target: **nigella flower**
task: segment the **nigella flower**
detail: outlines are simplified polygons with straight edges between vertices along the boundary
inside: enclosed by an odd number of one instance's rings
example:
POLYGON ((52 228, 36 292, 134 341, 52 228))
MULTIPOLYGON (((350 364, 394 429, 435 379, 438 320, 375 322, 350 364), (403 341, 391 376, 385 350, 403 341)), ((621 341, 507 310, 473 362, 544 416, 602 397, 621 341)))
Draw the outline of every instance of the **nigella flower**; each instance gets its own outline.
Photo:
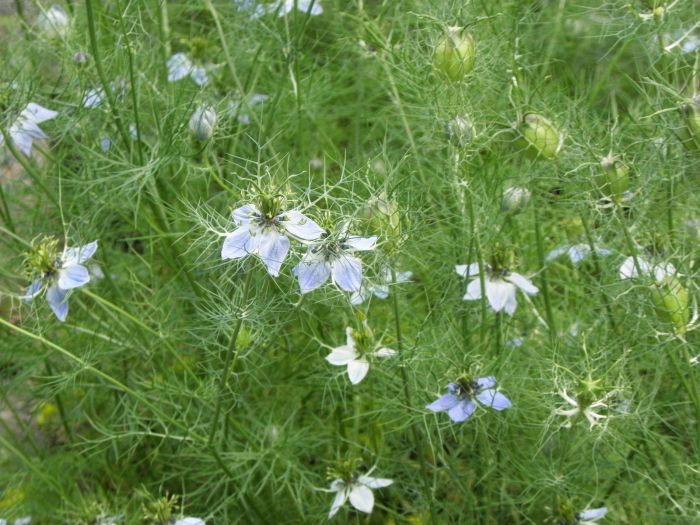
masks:
POLYGON ((307 252, 293 271, 298 280, 302 295, 321 287, 331 276, 333 283, 346 292, 359 292, 362 284, 362 261, 351 254, 357 251, 370 251, 375 249, 377 237, 363 237, 348 235, 347 230, 349 225, 345 224, 335 237, 310 246, 307 252))
MULTIPOLYGON (((389 287, 393 282, 391 268, 385 267, 382 272, 379 283, 374 284, 364 281, 359 291, 352 294, 350 301, 353 306, 359 305, 365 302, 373 295, 380 299, 386 299, 389 295, 389 287)), ((407 282, 411 279, 413 275, 411 271, 405 272, 396 272, 396 284, 407 282)))
POLYGON ((474 379, 462 378, 455 383, 451 383, 447 386, 449 392, 425 408, 434 412, 447 412, 451 420, 455 423, 465 422, 476 410, 477 402, 499 411, 512 407, 510 400, 494 388, 496 384, 495 376, 474 379))
MULTIPOLYGON (((512 316, 517 307, 516 292, 517 288, 529 295, 536 295, 539 291, 530 280, 518 273, 509 271, 505 268, 496 270, 487 265, 484 278, 487 298, 490 305, 495 313, 504 310, 507 314, 512 316)), ((455 265, 455 270, 459 275, 467 278, 476 275, 475 279, 468 284, 463 300, 479 300, 482 296, 481 282, 479 276, 480 272, 478 263, 473 263, 469 265, 455 265)))
POLYGON ((29 302, 40 293, 46 285, 46 300, 58 320, 64 322, 68 313, 67 295, 70 290, 81 287, 88 283, 91 278, 89 270, 83 264, 92 258, 97 248, 97 241, 78 247, 66 247, 60 255, 56 256, 55 247, 56 241, 49 241, 43 243, 30 258, 30 264, 39 275, 27 289, 25 299, 29 302))
POLYGON ((290 242, 288 236, 300 241, 312 241, 320 238, 324 231, 320 226, 297 210, 283 211, 278 198, 262 198, 260 209, 254 205, 248 204, 234 210, 232 216, 237 228, 234 232, 227 234, 221 250, 222 259, 239 259, 251 254, 256 255, 262 260, 271 276, 277 277, 290 248, 290 242))
POLYGON ((233 100, 229 102, 229 111, 233 114, 237 114, 237 120, 245 125, 250 125, 250 116, 247 111, 247 109, 251 109, 263 103, 269 99, 269 96, 265 94, 255 93, 243 100, 233 100))
MULTIPOLYGON (((591 255, 592 251, 590 245, 583 243, 580 244, 570 245, 566 245, 556 248, 548 253, 545 258, 547 262, 554 260, 565 254, 566 254, 574 266, 579 264, 591 255)), ((594 247, 596 256, 606 256, 612 253, 610 250, 602 248, 594 247)))
MULTIPOLYGON (((14 522, 14 525, 28 525, 32 522, 32 518, 31 516, 27 516, 25 517, 16 519, 14 522)), ((9 522, 3 519, 0 519, 0 525, 8 525, 9 522)))
MULTIPOLYGON (((34 139, 44 139, 48 138, 37 124, 39 124, 56 117, 58 113, 34 103, 29 103, 10 127, 8 133, 14 145, 23 153, 27 156, 31 156, 31 150, 34 139)), ((0 145, 4 144, 4 135, 0 134, 0 145)))
MULTIPOLYGON (((560 390, 559 395, 573 408, 556 409, 554 413, 571 418, 578 416, 579 414, 583 414, 590 424, 591 429, 602 420, 608 417, 595 411, 599 409, 607 409, 607 405, 603 399, 587 401, 583 398, 580 402, 576 399, 569 396, 566 390, 560 390)), ((570 420, 565 426, 571 426, 570 420)))
POLYGON ((331 519, 348 500, 353 507, 359 511, 368 514, 372 512, 374 504, 374 497, 372 490, 386 487, 392 485, 394 480, 383 478, 375 478, 368 475, 353 476, 350 480, 338 479, 333 480, 330 486, 329 492, 335 492, 336 494, 327 519, 331 519))
POLYGON ((603 508, 588 509, 576 515, 576 525, 597 525, 597 520, 601 519, 608 513, 608 509, 605 507, 601 507, 603 508))
POLYGON ((335 348, 332 351, 326 358, 329 363, 336 366, 347 366, 347 371, 350 382, 354 385, 359 384, 364 378, 368 372, 370 365, 369 358, 379 357, 383 358, 395 356, 397 351, 384 347, 377 348, 372 346, 372 338, 368 328, 365 326, 362 330, 358 331, 354 330, 350 327, 346 327, 346 344, 335 348))
POLYGON ((200 87, 207 85, 209 81, 205 67, 199 65, 195 65, 185 53, 180 52, 173 55, 167 60, 168 78, 168 82, 176 82, 188 76, 200 87))
POLYGON ((619 273, 621 279, 632 279, 637 278, 641 275, 646 277, 653 276, 656 281, 660 283, 668 277, 673 277, 676 273, 676 269, 672 263, 652 263, 641 257, 637 256, 638 269, 633 256, 626 258, 620 268, 619 273))

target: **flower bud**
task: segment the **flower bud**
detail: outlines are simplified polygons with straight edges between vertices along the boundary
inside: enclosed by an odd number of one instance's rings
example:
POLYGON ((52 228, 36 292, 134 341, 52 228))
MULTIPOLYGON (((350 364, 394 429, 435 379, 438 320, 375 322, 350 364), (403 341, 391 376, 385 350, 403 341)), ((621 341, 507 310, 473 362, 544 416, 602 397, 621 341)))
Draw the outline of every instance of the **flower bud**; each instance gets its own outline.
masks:
POLYGON ((551 161, 557 157, 563 144, 563 137, 550 121, 539 115, 532 113, 527 113, 517 127, 519 134, 516 144, 519 150, 522 150, 529 158, 544 158, 551 161))
POLYGON ((451 81, 458 81, 463 79, 472 69, 474 65, 476 57, 476 45, 472 36, 461 27, 456 26, 454 27, 449 27, 447 36, 436 46, 433 58, 433 66, 435 70, 443 74, 451 81))
POLYGON ((73 55, 72 59, 75 64, 79 66, 86 66, 89 61, 89 54, 85 52, 78 52, 73 55))
POLYGON ((601 171, 595 178, 596 184, 601 192, 612 199, 616 202, 620 202, 623 196, 629 187, 629 168, 620 160, 611 154, 600 160, 601 171))
POLYGON ((471 143, 476 134, 476 130, 469 119, 464 116, 458 116, 448 122, 447 127, 447 134, 450 141, 457 147, 464 147, 471 143))
POLYGON ((64 37, 68 32, 70 24, 70 20, 68 15, 60 5, 53 5, 47 10, 39 14, 36 21, 38 27, 40 31, 50 38, 64 37))
POLYGON ((215 110, 212 106, 199 106, 194 112, 189 122, 189 128, 194 138, 198 141, 203 142, 209 140, 213 135, 216 126, 217 118, 217 114, 215 110))
POLYGON ((687 149, 696 152, 700 152, 700 95, 696 95, 689 103, 683 106, 683 111, 685 122, 685 127, 681 131, 680 136, 683 143, 687 149))
POLYGON ((678 333, 684 333, 689 322, 690 316, 688 293, 677 278, 670 277, 659 283, 651 287, 651 295, 653 304, 657 314, 661 319, 672 324, 678 333))
POLYGON ((527 205, 530 199, 531 193, 527 188, 519 187, 509 187, 504 190, 501 203, 501 210, 506 213, 516 214, 522 211, 527 205))

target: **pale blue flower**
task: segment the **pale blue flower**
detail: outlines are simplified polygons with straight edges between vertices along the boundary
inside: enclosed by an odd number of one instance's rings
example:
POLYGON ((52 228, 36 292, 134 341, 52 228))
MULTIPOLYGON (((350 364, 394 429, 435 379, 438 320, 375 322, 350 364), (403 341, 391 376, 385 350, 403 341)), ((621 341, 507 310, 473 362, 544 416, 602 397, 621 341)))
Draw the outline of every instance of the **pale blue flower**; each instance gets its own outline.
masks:
MULTIPOLYGON (((358 292, 354 292, 351 296, 350 302, 353 306, 357 306, 367 301, 370 297, 374 296, 380 299, 385 299, 389 296, 390 286, 393 282, 392 272, 390 268, 384 267, 379 282, 374 283, 370 283, 363 281, 361 288, 358 292)), ((402 283, 410 281, 413 275, 411 271, 405 272, 396 272, 396 284, 402 283)))
POLYGON ((284 211, 270 219, 265 218, 254 205, 249 204, 232 211, 232 217, 238 229, 226 235, 221 252, 222 259, 239 259, 251 254, 257 256, 262 260, 271 276, 277 277, 291 245, 288 236, 300 241, 312 241, 318 239, 325 232, 320 226, 297 210, 284 211))
POLYGON ((91 279, 90 271, 83 264, 92 258, 97 248, 97 240, 79 247, 65 248, 62 254, 54 263, 54 268, 50 273, 41 276, 33 281, 26 291, 25 300, 30 301, 40 293, 46 285, 46 300, 58 320, 62 322, 66 319, 68 312, 67 296, 70 290, 81 287, 88 283, 91 279))
POLYGON ((320 287, 330 278, 341 290, 349 292, 359 292, 362 284, 362 261, 351 254, 357 251, 369 251, 375 248, 377 237, 363 237, 347 235, 347 226, 342 228, 337 239, 311 246, 300 262, 293 270, 293 274, 297 277, 302 294, 308 293, 320 287))
MULTIPOLYGON (((54 118, 59 114, 55 111, 52 111, 34 103, 29 103, 10 127, 8 133, 13 143, 22 153, 28 157, 31 155, 31 150, 34 139, 45 139, 49 137, 39 128, 38 124, 54 118)), ((0 133, 0 145, 4 144, 4 135, 0 133)))
POLYGON ((188 76, 200 87, 207 85, 209 81, 206 70, 203 66, 195 65, 185 53, 180 52, 173 55, 167 60, 168 78, 168 82, 176 82, 188 76))
POLYGON ((495 389, 496 382, 493 376, 475 379, 474 381, 466 380, 448 384, 448 393, 425 408, 434 412, 447 412, 453 423, 460 423, 466 421, 475 411, 478 403, 496 410, 501 411, 512 406, 511 402, 502 394, 495 389))
MULTIPOLYGON (((574 266, 579 264, 591 255, 592 251, 590 245, 581 242, 580 244, 566 245, 558 247, 548 253, 545 258, 547 262, 554 260, 565 254, 566 254, 574 266)), ((594 246, 595 254, 600 257, 609 255, 612 253, 610 250, 594 246)))
MULTIPOLYGON (((490 267, 486 265, 484 279, 487 300, 495 313, 504 310, 508 315, 513 316, 517 306, 516 290, 519 289, 528 295, 536 295, 539 291, 527 277, 517 273, 504 270, 493 272, 490 267)), ((475 276, 477 277, 468 283, 466 293, 463 298, 466 301, 481 299, 482 295, 481 281, 479 277, 480 272, 479 263, 473 263, 469 265, 455 265, 455 271, 461 276, 468 278, 475 276)))
POLYGON ((608 513, 608 509, 605 507, 601 507, 603 508, 588 509, 576 515, 576 525, 597 525, 597 520, 601 519, 608 513))
POLYGON ((193 517, 186 517, 175 521, 174 525, 206 525, 205 521, 199 518, 193 517))

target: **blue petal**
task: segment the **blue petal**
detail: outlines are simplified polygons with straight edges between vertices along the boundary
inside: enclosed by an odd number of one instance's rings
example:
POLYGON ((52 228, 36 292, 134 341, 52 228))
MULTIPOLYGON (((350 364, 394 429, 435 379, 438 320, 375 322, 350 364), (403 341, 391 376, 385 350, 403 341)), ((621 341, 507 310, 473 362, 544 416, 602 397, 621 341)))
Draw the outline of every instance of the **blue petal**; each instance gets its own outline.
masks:
POLYGON ((68 313, 68 305, 66 298, 67 291, 60 288, 55 284, 48 288, 46 295, 47 301, 51 309, 59 321, 64 322, 68 313))
POLYGON ((454 423, 460 423, 466 421, 473 413, 476 407, 474 402, 470 400, 466 399, 462 400, 448 411, 449 416, 454 423))
POLYGON ((83 286, 89 282, 90 278, 87 268, 81 265, 75 265, 60 269, 59 272, 58 286, 63 290, 67 290, 83 286))
POLYGON ((41 284, 42 284, 40 279, 35 279, 29 287, 27 288, 24 300, 28 302, 32 300, 40 292, 41 288, 41 284))
POLYGON ((437 400, 430 404, 425 408, 434 412, 438 412, 447 411, 451 409, 460 402, 459 398, 452 394, 446 394, 441 397, 437 400))
POLYGON ((492 388, 496 385, 496 381, 494 376, 490 376, 486 377, 476 379, 478 385, 480 389, 485 389, 492 388))
POLYGON ((492 389, 488 389, 476 395, 478 401, 487 406, 499 411, 512 407, 512 403, 504 395, 497 391, 492 389))

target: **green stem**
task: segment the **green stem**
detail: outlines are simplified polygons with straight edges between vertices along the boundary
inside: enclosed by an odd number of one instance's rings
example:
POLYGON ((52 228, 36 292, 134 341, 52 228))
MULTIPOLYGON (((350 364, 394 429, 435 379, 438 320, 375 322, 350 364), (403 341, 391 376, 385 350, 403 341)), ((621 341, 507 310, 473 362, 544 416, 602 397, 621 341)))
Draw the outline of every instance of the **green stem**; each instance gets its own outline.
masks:
MULTIPOLYGON (((59 414, 60 419, 68 440, 69 444, 74 444, 74 436, 71 428, 68 422, 64 404, 60 395, 57 391, 54 397, 59 414)), ((48 357, 45 360, 45 365, 48 375, 53 377, 54 373, 48 357)))
MULTIPOLYGON (((25 438, 29 440, 29 443, 35 454, 41 455, 40 450, 36 442, 34 435, 29 427, 23 421, 11 403, 5 391, 4 386, 0 380, 0 399, 10 412, 17 425, 25 438)), ((21 440, 17 439, 18 444, 21 440)))
MULTIPOLYGON (((694 381, 692 377, 688 380, 685 375, 677 356, 673 350, 670 351, 672 361, 678 377, 685 389, 689 397, 692 401, 695 409, 696 425, 696 432, 695 441, 696 453, 700 453, 700 396, 697 385, 697 381, 694 381)), ((686 364, 690 362, 691 357, 685 344, 682 344, 682 348, 686 364)))
MULTIPOLYGON (((545 305, 548 326, 552 343, 556 342, 557 332, 549 291, 549 285, 547 277, 547 270, 545 258, 544 245, 541 229, 540 217, 537 202, 533 202, 536 242, 537 248, 538 262, 541 269, 541 273, 542 293, 545 305)), ((537 189, 533 188, 533 197, 537 194, 537 189)))
MULTIPOLYGON (((405 366, 406 362, 403 350, 403 340, 402 336, 398 295, 397 291, 396 264, 391 264, 391 275, 393 287, 391 292, 394 318, 397 350, 401 361, 400 367, 404 398, 406 404, 409 409, 413 406, 411 397, 409 384, 405 366)), ((429 481, 424 456, 424 443, 416 429, 415 425, 411 425, 411 429, 414 446, 421 471, 421 475, 423 479, 429 500, 430 516, 430 521, 433 525, 437 525, 435 508, 432 488, 429 481)))
POLYGON ((214 416, 208 440, 208 444, 212 446, 217 432, 224 395, 230 372, 238 356, 237 347, 237 339, 243 323, 248 302, 253 271, 249 270, 244 286, 243 293, 243 297, 239 316, 228 346, 225 359, 223 372, 220 378, 218 389, 218 393, 214 416))
POLYGON ((97 71, 101 86, 105 93, 111 112, 123 141, 125 145, 130 147, 130 136, 120 118, 117 110, 116 99, 105 74, 97 41, 96 28, 93 6, 93 0, 85 0, 89 37, 91 50, 97 71))

